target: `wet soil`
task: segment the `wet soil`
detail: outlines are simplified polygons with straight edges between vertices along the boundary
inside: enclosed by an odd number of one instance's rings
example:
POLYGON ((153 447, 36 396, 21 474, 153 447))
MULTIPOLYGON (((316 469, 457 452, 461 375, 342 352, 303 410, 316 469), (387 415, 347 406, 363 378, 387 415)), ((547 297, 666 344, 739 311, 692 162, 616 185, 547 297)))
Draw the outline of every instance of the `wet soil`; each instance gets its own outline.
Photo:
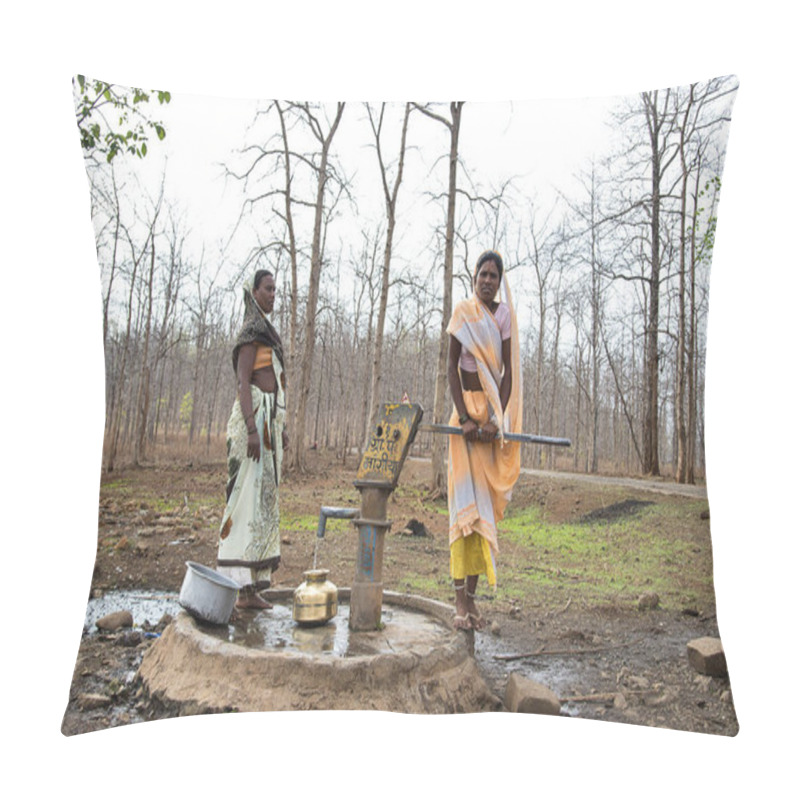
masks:
MULTIPOLYGON (((523 594, 488 593, 482 583, 479 603, 488 625, 475 635, 475 658, 491 689, 502 699, 510 672, 515 672, 548 686, 562 700, 562 715, 732 736, 739 729, 728 680, 698 674, 688 662, 686 644, 700 636, 718 636, 712 588, 693 603, 672 602, 643 610, 638 606, 638 593, 630 588, 600 602, 585 595, 575 576, 563 575, 556 582, 530 583, 523 594)), ((100 495, 97 554, 86 618, 62 729, 66 736, 140 721, 147 718, 136 673, 143 655, 174 615, 187 559, 214 566, 218 528, 224 501, 225 464, 221 461, 202 464, 169 464, 118 471, 103 478, 100 495), (93 625, 102 609, 115 610, 120 590, 134 614, 134 628, 102 633, 93 625)), ((324 453, 311 453, 308 473, 287 475, 282 488, 282 561, 273 588, 296 588, 316 557, 338 586, 350 586, 355 571, 356 537, 350 521, 328 520, 325 538, 317 544, 316 531, 320 506, 358 507, 360 498, 352 483, 357 466, 353 457, 345 464, 324 453)), ((393 522, 384 549, 384 586, 388 590, 421 594, 449 603, 452 591, 449 583, 446 502, 427 497, 428 463, 412 459, 405 464, 398 489, 390 498, 388 513, 393 522)), ((522 475, 512 505, 538 505, 547 521, 599 524, 637 513, 654 499, 654 493, 625 486, 610 494, 602 485, 558 476, 522 475)), ((708 514, 691 513, 682 517, 683 533, 693 541, 700 569, 711 572, 708 514)), ((502 538, 498 567, 500 582, 509 571, 531 569, 521 548, 502 538)), ((675 496, 667 500, 678 508, 698 501, 675 496)), ((687 564, 686 581, 694 580, 687 564)))

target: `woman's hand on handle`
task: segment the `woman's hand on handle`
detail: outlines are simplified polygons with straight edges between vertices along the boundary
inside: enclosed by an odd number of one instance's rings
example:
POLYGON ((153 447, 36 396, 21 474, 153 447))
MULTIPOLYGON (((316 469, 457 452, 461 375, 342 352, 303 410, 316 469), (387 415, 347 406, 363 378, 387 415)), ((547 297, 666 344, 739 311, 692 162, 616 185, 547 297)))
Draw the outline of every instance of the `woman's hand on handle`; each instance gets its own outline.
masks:
POLYGON ((470 441, 476 441, 479 437, 479 430, 476 422, 469 417, 461 426, 461 427, 465 440, 470 441))
POLYGON ((492 421, 488 421, 480 430, 479 439, 483 442, 491 442, 495 439, 498 432, 498 428, 492 421))

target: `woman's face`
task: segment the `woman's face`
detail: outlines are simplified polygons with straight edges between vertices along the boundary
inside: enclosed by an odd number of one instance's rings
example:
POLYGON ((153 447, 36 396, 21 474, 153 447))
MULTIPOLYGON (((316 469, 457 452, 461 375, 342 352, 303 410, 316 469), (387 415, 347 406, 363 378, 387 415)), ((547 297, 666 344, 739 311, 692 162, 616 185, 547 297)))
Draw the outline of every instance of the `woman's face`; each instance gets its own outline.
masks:
POLYGON ((253 295, 260 308, 266 313, 271 313, 274 307, 275 293, 275 282, 273 276, 269 275, 265 275, 261 279, 258 285, 253 291, 253 295))
POLYGON ((491 303, 494 299, 500 287, 500 275, 498 267, 494 260, 486 260, 480 267, 475 279, 475 286, 476 292, 480 300, 486 304, 491 303))

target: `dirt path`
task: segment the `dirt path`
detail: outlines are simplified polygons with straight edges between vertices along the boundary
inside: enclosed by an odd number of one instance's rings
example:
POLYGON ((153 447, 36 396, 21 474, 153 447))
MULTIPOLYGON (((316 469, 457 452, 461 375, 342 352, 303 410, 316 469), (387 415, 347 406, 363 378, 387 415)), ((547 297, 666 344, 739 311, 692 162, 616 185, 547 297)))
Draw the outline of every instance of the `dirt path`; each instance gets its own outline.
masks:
POLYGON ((629 478, 618 476, 607 476, 578 473, 571 473, 529 469, 521 469, 522 474, 545 479, 569 481, 599 485, 626 487, 638 491, 646 491, 669 495, 691 497, 702 499, 707 499, 707 491, 705 486, 697 485, 678 484, 669 479, 651 480, 640 478, 629 478))
MULTIPOLYGON (((604 486, 617 486, 629 488, 638 491, 649 491, 669 495, 691 497, 702 499, 707 499, 707 491, 705 485, 695 485, 679 484, 670 479, 665 478, 657 479, 650 479, 545 470, 522 468, 521 474, 535 478, 582 483, 604 486)), ((415 461, 430 467, 430 460, 421 458, 409 458, 408 461, 415 461)))

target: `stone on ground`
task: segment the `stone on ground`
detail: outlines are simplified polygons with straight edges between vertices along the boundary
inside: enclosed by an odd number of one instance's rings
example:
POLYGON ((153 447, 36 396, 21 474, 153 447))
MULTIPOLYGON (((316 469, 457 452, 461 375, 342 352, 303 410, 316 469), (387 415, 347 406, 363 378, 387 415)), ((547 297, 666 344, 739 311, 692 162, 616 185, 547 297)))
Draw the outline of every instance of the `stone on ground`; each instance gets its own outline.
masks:
POLYGON ((414 518, 411 518, 408 522, 404 529, 401 532, 401 534, 413 536, 423 536, 431 538, 433 536, 423 522, 421 522, 414 518))
POLYGON ((506 689, 505 700, 505 705, 508 710, 513 712, 556 715, 560 715, 560 702, 557 696, 549 689, 543 685, 514 673, 509 676, 506 689))
POLYGON ((124 627, 133 627, 133 618, 131 612, 123 610, 111 613, 97 620, 96 625, 98 629, 108 631, 114 631, 124 627))
POLYGON ((83 693, 78 696, 77 701, 81 709, 85 711, 92 710, 105 707, 111 704, 111 699, 109 696, 95 693, 83 693))
POLYGON ((690 641, 687 645, 688 658, 692 667, 699 673, 716 677, 724 677, 727 673, 727 668, 725 656, 720 639, 711 637, 703 637, 690 641))
POLYGON ((658 608, 660 604, 660 599, 658 594, 654 592, 649 592, 641 595, 638 599, 638 610, 642 611, 653 610, 658 608))

